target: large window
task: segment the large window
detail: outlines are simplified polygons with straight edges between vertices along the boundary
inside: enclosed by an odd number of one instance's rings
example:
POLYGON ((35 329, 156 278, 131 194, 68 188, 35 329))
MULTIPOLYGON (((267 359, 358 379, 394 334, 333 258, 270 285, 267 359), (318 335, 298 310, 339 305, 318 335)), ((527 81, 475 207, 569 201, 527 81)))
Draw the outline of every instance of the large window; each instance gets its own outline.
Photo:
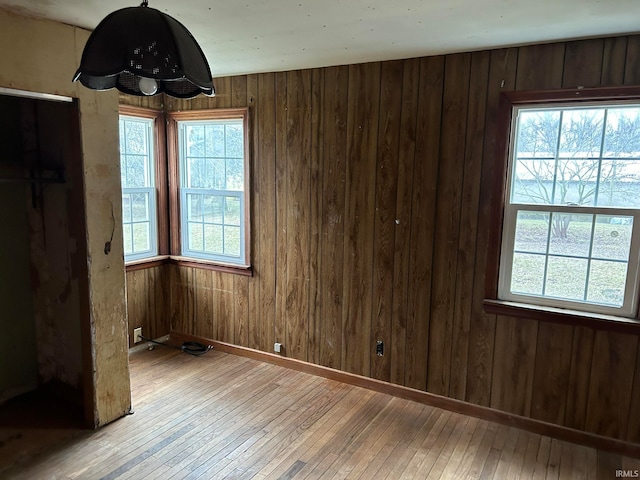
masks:
POLYGON ((121 115, 119 123, 123 221, 123 232, 125 260, 129 261, 143 259, 157 255, 158 247, 155 177, 155 146, 154 119, 127 115, 121 115))
POLYGON ((498 299, 631 317, 636 316, 639 284, 638 278, 640 241, 640 103, 609 103, 526 105, 514 107, 511 135, 498 290, 498 299))
POLYGON ((248 204, 246 193, 248 182, 247 125, 247 114, 246 109, 198 112, 188 112, 171 114, 174 124, 172 131, 176 132, 179 185, 180 256, 244 267, 249 266, 247 210, 248 204))

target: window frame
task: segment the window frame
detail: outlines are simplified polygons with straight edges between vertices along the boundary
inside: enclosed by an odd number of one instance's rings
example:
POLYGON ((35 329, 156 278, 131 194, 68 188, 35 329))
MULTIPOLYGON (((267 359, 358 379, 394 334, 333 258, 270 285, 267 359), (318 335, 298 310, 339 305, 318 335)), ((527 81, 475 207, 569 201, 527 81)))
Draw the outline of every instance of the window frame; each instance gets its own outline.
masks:
MULTIPOLYGON (((579 310, 555 305, 542 305, 528 302, 500 299, 498 295, 503 241, 504 218, 509 198, 509 164, 511 141, 515 107, 522 106, 527 107, 568 104, 578 105, 590 102, 640 101, 640 86, 582 88, 544 91, 525 91, 501 92, 496 119, 495 153, 492 164, 492 171, 503 173, 493 177, 491 184, 487 185, 490 214, 487 260, 485 272, 485 297, 483 303, 483 309, 486 313, 550 321, 560 323, 626 331, 640 332, 638 306, 628 315, 614 315, 600 312, 579 310)), ((640 278, 636 285, 636 296, 640 295, 640 278)))
POLYGON ((151 120, 152 124, 154 157, 151 168, 154 183, 153 187, 128 189, 129 191, 154 189, 154 201, 150 207, 151 213, 155 215, 155 225, 150 233, 155 236, 156 248, 152 253, 125 257, 125 264, 127 268, 155 261, 168 253, 167 231, 168 227, 168 217, 166 209, 167 201, 166 154, 166 140, 164 124, 164 115, 162 111, 153 109, 124 105, 119 105, 119 120, 121 116, 151 120))
POLYGON ((167 112, 167 125, 169 177, 170 241, 170 251, 171 259, 179 264, 205 267, 242 274, 251 275, 251 192, 250 187, 251 167, 250 137, 251 139, 249 108, 228 108, 186 111, 167 112), (200 121, 205 122, 210 120, 241 120, 243 127, 244 165, 243 205, 244 209, 241 220, 244 230, 241 234, 244 238, 244 257, 241 264, 232 263, 210 257, 203 258, 183 253, 182 246, 184 239, 184 234, 182 226, 181 209, 184 194, 180 174, 180 166, 181 158, 179 141, 180 137, 179 121, 200 121))

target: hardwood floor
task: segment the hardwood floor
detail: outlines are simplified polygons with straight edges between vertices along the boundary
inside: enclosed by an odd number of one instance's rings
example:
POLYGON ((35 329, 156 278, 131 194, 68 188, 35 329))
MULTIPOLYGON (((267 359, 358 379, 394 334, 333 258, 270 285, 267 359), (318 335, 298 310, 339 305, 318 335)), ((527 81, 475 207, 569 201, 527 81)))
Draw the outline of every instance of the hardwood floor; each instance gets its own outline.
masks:
POLYGON ((39 429, 32 426, 0 425, 0 479, 146 479, 302 479, 327 478, 398 479, 402 478, 433 479, 521 479, 601 479, 616 478, 616 470, 640 471, 640 461, 557 440, 269 364, 216 351, 197 358, 161 346, 154 351, 140 350, 130 355, 134 413, 92 433, 53 425, 39 429))

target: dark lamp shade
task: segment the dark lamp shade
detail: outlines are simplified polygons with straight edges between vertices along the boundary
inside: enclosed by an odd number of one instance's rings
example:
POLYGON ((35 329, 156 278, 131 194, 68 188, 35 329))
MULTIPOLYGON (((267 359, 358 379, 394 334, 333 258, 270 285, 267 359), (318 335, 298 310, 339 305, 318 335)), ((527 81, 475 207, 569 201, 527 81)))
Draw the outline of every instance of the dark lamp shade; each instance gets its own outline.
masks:
POLYGON ((208 63, 201 49, 191 34, 180 22, 157 10, 146 6, 123 8, 112 13, 103 19, 90 36, 83 52, 81 62, 73 80, 79 80, 85 87, 96 90, 107 90, 114 87, 127 94, 141 96, 163 92, 176 98, 192 98, 201 93, 212 96, 215 92, 208 63), (147 88, 150 82, 143 79, 154 79, 157 86, 157 90, 147 88), (144 93, 139 86, 142 78, 144 93))

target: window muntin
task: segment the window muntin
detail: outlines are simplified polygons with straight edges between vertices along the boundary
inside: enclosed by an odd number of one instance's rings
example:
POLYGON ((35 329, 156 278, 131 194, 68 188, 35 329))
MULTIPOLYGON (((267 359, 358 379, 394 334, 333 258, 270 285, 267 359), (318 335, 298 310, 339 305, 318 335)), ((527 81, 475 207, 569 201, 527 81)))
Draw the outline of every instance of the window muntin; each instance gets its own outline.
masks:
POLYGON ((137 260, 155 256, 158 250, 157 237, 156 195, 155 182, 154 119, 124 115, 120 115, 119 126, 123 221, 123 233, 125 261, 137 260))
POLYGON ((634 317, 637 307, 638 273, 638 251, 640 247, 640 150, 640 106, 636 104, 589 104, 591 105, 518 107, 514 109, 510 147, 507 198, 505 203, 502 250, 498 294, 500 299, 634 317))
POLYGON ((246 243, 246 204, 245 195, 246 173, 246 136, 244 118, 222 118, 218 119, 177 121, 179 161, 180 193, 181 255, 243 266, 248 266, 246 243))

